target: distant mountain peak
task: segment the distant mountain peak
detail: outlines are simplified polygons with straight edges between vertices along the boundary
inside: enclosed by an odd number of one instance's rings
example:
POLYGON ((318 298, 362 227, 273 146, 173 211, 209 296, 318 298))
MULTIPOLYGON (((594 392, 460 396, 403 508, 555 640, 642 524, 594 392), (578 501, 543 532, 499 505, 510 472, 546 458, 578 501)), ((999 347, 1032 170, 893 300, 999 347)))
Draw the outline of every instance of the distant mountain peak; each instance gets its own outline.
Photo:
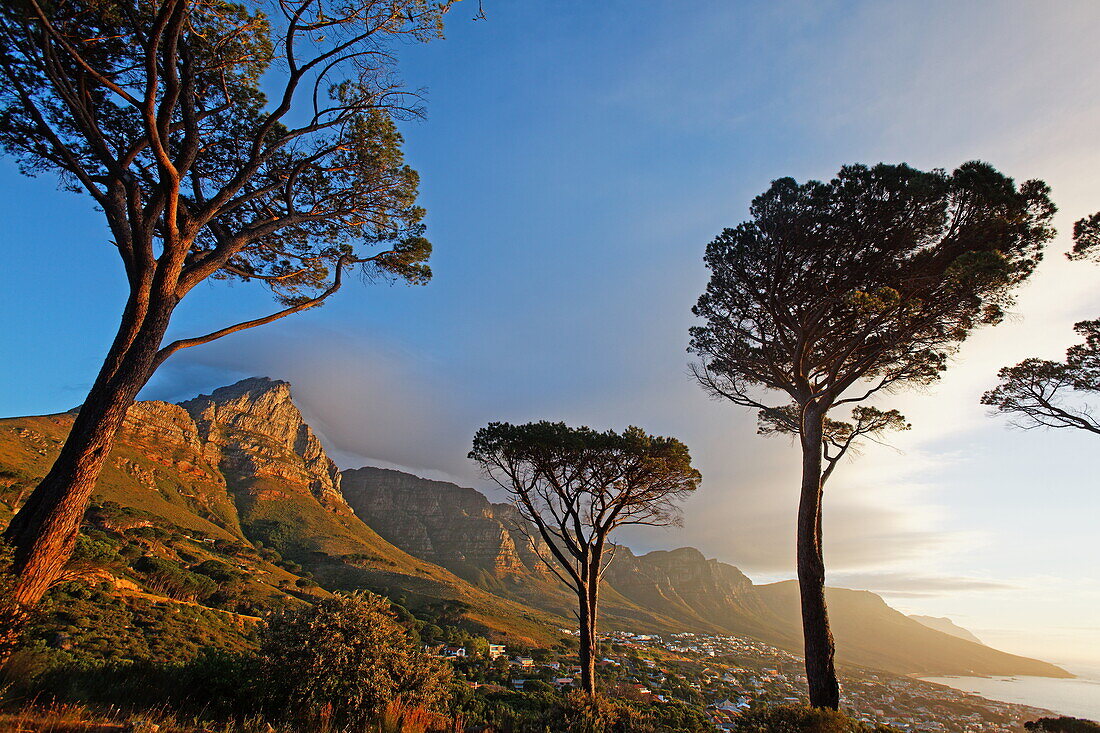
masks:
POLYGON ((923 625, 949 635, 979 644, 985 644, 977 636, 970 631, 954 623, 950 618, 944 617, 937 617, 921 615, 909 615, 909 618, 923 625))

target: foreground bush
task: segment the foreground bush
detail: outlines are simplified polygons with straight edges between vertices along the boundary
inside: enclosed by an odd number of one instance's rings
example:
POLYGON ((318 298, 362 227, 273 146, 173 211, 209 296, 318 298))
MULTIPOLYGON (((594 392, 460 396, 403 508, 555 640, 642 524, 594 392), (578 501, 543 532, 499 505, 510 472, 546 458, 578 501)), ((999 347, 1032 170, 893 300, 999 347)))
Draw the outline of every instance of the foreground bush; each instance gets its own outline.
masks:
POLYGON ((736 731, 746 733, 887 733, 897 729, 882 725, 872 726, 851 718, 840 711, 796 705, 754 706, 737 719, 736 731))
POLYGON ((1030 731, 1038 731, 1044 733, 1100 733, 1100 723, 1085 719, 1070 717, 1046 717, 1025 723, 1025 728, 1030 731))
POLYGON ((390 602, 377 596, 366 594, 328 598, 306 608, 285 611, 272 618, 260 642, 259 669, 267 705, 303 722, 325 721, 340 726, 363 726, 382 715, 388 704, 395 700, 412 707, 433 707, 447 696, 451 668, 441 661, 425 656, 390 611, 390 602))

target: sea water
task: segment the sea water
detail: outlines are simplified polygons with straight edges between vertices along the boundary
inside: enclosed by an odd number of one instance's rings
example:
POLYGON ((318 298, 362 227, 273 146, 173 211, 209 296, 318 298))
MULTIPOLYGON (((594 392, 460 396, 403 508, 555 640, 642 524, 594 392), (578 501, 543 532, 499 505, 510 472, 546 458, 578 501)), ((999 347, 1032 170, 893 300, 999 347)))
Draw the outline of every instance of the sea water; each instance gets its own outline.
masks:
POLYGON ((1061 679, 1026 676, 1004 677, 939 677, 921 678, 929 681, 945 685, 992 700, 1017 703, 1048 709, 1063 715, 1100 720, 1100 668, 1088 668, 1071 665, 1062 665, 1071 673, 1078 675, 1076 679, 1061 679))

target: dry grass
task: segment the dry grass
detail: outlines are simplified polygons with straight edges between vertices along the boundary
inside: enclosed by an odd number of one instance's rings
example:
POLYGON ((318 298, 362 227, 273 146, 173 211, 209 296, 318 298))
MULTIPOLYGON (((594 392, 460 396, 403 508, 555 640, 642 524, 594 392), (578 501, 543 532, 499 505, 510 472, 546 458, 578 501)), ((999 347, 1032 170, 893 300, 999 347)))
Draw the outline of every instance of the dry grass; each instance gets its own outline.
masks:
POLYGON ((378 721, 358 731, 340 731, 321 720, 308 731, 297 726, 292 729, 273 725, 259 717, 213 728, 209 723, 190 725, 180 721, 165 711, 155 711, 138 715, 127 715, 119 711, 97 712, 80 705, 29 706, 17 712, 0 713, 0 733, 447 733, 462 732, 462 721, 419 707, 408 706, 396 701, 389 704, 378 721))

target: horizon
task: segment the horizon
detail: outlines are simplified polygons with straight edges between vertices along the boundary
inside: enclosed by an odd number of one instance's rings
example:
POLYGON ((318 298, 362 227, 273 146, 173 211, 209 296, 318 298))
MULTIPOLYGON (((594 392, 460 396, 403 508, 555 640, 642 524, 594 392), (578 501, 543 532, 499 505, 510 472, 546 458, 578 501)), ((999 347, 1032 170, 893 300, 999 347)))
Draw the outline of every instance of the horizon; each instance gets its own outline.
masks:
MULTIPOLYGON (((487 491, 466 454, 474 431, 489 420, 556 420, 618 430, 630 424, 683 439, 703 473, 703 485, 685 507, 683 529, 631 531, 621 541, 639 551, 691 545, 765 583, 792 575, 797 478, 788 441, 756 436, 753 411, 709 400, 686 376, 690 307, 706 285, 702 249, 720 230, 746 219, 749 200, 779 176, 827 180, 845 163, 905 162, 926 169, 985 159, 1018 181, 1039 177, 1054 186, 1058 234, 1005 324, 976 332, 937 384, 889 397, 914 428, 842 465, 826 493, 825 538, 829 585, 872 590, 904 613, 948 617, 995 648, 1059 663, 1100 666, 1100 571, 1090 550, 1099 503, 1088 435, 1011 429, 977 402, 1000 368, 1032 355, 1058 359, 1075 339, 1072 323, 1100 314, 1097 265, 1065 261, 1072 221, 1100 209, 1094 171, 1100 166, 1100 105, 1081 93, 1100 81, 1091 31, 1100 21, 1100 6, 1091 3, 886 6, 865 3, 707 3, 689 13, 655 5, 566 3, 553 8, 519 1, 472 22, 460 4, 443 42, 401 49, 403 74, 411 88, 427 87, 427 119, 403 124, 408 159, 421 175, 435 279, 424 288, 350 284, 326 307, 172 356, 141 396, 176 402, 255 373, 290 381, 307 418, 342 469, 360 459, 487 491)), ((8 159, 0 168, 10 246, 12 275, 0 303, 13 317, 2 328, 15 359, 4 360, 1 415, 59 413, 80 402, 113 332, 124 285, 111 251, 74 245, 107 237, 88 202, 58 191, 50 178, 26 179, 8 159)), ((257 288, 203 286, 181 312, 170 334, 183 336, 220 322, 220 313, 262 314, 269 300, 257 288)))

